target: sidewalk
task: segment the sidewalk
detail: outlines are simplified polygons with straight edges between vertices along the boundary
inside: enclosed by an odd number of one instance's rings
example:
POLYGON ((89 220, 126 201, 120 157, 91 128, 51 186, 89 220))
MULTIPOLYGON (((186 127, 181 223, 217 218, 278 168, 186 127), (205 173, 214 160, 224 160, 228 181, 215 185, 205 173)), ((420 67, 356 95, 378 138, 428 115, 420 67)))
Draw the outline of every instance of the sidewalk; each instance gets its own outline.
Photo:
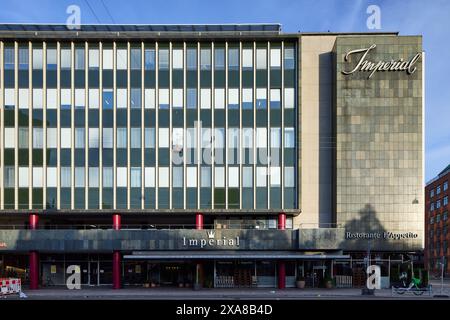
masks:
MULTIPOLYGON (((199 290, 176 288, 127 288, 118 290, 114 290, 108 287, 102 288, 83 288, 79 290, 69 290, 62 287, 58 288, 31 290, 24 288, 23 292, 31 299, 54 300, 106 299, 134 300, 148 299, 153 300, 176 300, 180 299, 189 300, 211 300, 241 299, 245 300, 258 299, 278 300, 287 299, 351 299, 355 300, 362 299, 433 299, 433 294, 424 293, 422 296, 416 296, 410 292, 403 295, 392 294, 391 289, 376 290, 375 296, 361 296, 361 289, 299 289, 291 288, 282 290, 274 289, 203 289, 199 290)), ((7 299, 19 299, 17 294, 13 296, 8 296, 7 299)), ((433 290, 434 293, 439 290, 433 290)))

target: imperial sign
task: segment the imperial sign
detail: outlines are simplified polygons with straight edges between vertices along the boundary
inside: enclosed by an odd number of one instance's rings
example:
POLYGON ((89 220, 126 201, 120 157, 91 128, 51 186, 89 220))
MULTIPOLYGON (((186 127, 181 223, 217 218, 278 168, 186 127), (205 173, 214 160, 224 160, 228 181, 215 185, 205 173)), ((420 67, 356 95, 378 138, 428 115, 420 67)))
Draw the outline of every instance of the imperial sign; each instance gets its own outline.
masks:
POLYGON ((342 70, 343 75, 351 75, 357 71, 361 71, 370 72, 367 79, 370 79, 376 72, 381 71, 406 71, 407 74, 413 74, 416 70, 415 64, 421 58, 421 53, 417 53, 409 60, 405 60, 401 58, 397 60, 383 61, 381 60, 377 62, 368 60, 366 58, 369 53, 372 49, 376 48, 376 44, 372 44, 369 48, 358 49, 347 52, 344 58, 345 61, 348 61, 351 55, 364 52, 358 61, 355 67, 351 70, 342 70))

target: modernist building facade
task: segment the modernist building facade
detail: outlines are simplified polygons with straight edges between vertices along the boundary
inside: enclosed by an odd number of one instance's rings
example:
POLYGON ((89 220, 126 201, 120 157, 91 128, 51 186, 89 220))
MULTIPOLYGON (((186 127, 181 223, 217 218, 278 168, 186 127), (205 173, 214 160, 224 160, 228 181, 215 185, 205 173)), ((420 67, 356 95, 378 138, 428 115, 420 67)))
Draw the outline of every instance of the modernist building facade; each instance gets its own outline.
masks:
POLYGON ((450 270, 448 264, 449 253, 448 248, 449 235, 448 230, 448 213, 450 210, 449 198, 450 194, 449 188, 450 172, 450 165, 445 168, 434 178, 428 182, 425 188, 425 196, 426 200, 425 213, 425 261, 427 268, 435 274, 440 276, 443 268, 446 276, 450 270))
POLYGON ((65 283, 67 265, 80 265, 82 285, 108 285, 191 286, 195 283, 217 287, 248 286, 294 286, 296 277, 305 276, 308 285, 316 286, 327 276, 336 278, 339 285, 360 285, 366 263, 379 263, 386 284, 404 261, 415 260, 423 247, 423 87, 424 57, 421 37, 384 33, 354 34, 282 33, 280 25, 147 25, 143 26, 85 25, 75 31, 59 25, 0 25, 0 147, 1 151, 0 198, 0 261, 3 274, 17 273, 28 280, 31 288, 65 283))

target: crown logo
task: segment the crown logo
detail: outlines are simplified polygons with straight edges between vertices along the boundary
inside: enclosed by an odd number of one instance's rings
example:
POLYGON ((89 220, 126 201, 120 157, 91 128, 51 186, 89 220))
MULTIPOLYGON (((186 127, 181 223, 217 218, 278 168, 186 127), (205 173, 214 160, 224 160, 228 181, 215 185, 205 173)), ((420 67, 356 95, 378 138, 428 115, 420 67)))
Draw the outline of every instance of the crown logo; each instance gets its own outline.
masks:
POLYGON ((215 235, 215 233, 212 229, 211 231, 208 231, 207 234, 209 239, 214 239, 215 235))

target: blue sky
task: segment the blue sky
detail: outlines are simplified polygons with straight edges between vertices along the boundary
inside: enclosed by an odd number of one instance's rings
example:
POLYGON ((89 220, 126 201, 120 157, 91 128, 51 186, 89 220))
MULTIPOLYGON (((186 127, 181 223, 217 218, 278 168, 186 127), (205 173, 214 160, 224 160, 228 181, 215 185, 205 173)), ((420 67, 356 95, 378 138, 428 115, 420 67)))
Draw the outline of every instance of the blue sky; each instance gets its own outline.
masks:
POLYGON ((365 10, 373 3, 381 8, 381 31, 399 31, 401 35, 423 35, 423 42, 426 55, 426 118, 425 127, 426 165, 425 179, 430 180, 450 162, 450 37, 448 32, 450 20, 450 1, 444 0, 429 1, 421 0, 398 1, 362 0, 282 0, 278 1, 270 0, 247 1, 243 0, 190 0, 184 1, 156 0, 28 0, 8 1, 0 0, 0 23, 65 23, 67 18, 66 9, 70 4, 77 4, 81 9, 81 23, 134 23, 145 24, 184 23, 188 24, 201 23, 264 23, 272 22, 281 23, 284 32, 307 32, 330 31, 334 32, 367 31, 366 22, 368 15, 365 10))

